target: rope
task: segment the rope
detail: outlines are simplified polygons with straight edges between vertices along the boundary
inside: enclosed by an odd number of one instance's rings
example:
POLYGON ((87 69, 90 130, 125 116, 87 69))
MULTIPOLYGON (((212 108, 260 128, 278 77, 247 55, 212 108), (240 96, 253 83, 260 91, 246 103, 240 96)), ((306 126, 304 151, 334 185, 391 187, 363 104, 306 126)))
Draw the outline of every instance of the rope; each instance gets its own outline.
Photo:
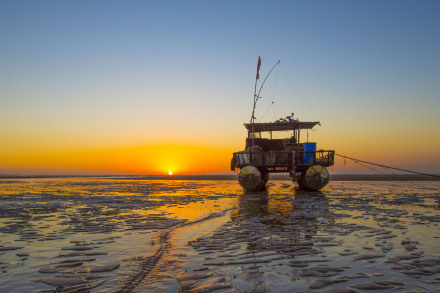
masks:
POLYGON ((274 122, 277 119, 275 113, 275 107, 274 103, 275 97, 275 91, 277 87, 277 83, 278 77, 279 68, 277 66, 277 69, 275 79, 275 84, 272 98, 272 102, 271 104, 273 108, 274 116, 274 122))
POLYGON ((276 87, 277 87, 277 83, 279 67, 277 67, 275 81, 275 83, 273 91, 272 100, 271 104, 269 104, 269 106, 263 115, 260 119, 261 122, 263 118, 264 118, 270 109, 272 107, 273 107, 274 113, 274 119, 276 120, 274 103, 276 87))
POLYGON ((367 168, 382 174, 385 175, 386 175, 399 181, 402 181, 406 183, 411 184, 420 188, 425 189, 431 190, 438 191, 438 189, 434 188, 427 187, 410 181, 399 178, 390 174, 388 174, 386 173, 368 166, 362 163, 359 163, 358 161, 358 163, 366 168, 367 168))
POLYGON ((268 112, 270 109, 273 104, 274 106, 274 102, 273 100, 263 115, 260 119, 261 122, 262 120, 268 112))
POLYGON ((293 81, 286 72, 281 64, 280 63, 280 67, 285 79, 286 79, 288 85, 293 96, 297 102, 298 106, 298 109, 304 117, 304 113, 300 106, 300 102, 297 97, 298 96, 300 97, 303 104, 305 104, 308 110, 312 115, 316 121, 320 121, 319 117, 316 115, 312 108, 308 103, 306 99, 303 96, 299 89, 298 89, 293 81), (296 96, 295 91, 295 89, 297 94, 296 96))
POLYGON ((427 176, 431 177, 440 178, 440 176, 438 175, 424 173, 408 170, 398 168, 384 165, 370 162, 365 161, 353 158, 335 153, 335 155, 348 159, 355 161, 356 163, 360 162, 364 163, 381 167, 391 169, 397 170, 405 172, 410 173, 427 176))

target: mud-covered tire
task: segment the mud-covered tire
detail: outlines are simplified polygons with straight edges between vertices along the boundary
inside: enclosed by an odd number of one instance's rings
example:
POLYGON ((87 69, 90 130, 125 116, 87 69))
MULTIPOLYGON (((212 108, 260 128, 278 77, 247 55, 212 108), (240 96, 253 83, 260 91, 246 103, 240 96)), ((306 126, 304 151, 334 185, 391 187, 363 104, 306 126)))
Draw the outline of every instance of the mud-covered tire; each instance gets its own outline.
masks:
POLYGON ((326 168, 322 166, 318 165, 313 165, 305 170, 300 176, 297 181, 300 188, 305 190, 312 191, 317 191, 321 189, 328 184, 329 180, 329 174, 326 168))
POLYGON ((263 171, 261 171, 257 168, 253 166, 246 166, 240 170, 238 177, 239 184, 246 190, 249 191, 258 191, 264 189, 266 184, 268 180, 268 173, 263 171))

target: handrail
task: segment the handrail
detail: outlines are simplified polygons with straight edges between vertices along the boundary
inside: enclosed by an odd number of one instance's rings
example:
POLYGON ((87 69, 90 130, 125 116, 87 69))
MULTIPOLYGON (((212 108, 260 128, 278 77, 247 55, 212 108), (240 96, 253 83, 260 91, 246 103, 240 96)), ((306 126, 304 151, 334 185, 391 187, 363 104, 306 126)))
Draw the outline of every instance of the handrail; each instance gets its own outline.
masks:
POLYGON ((292 168, 293 166, 302 166, 315 165, 330 166, 334 164, 334 150, 319 150, 317 151, 265 151, 267 152, 259 151, 242 151, 233 153, 233 158, 234 166, 239 167, 249 166, 250 165, 260 167, 287 167, 292 168), (310 156, 306 156, 306 154, 310 154, 310 156))
POLYGON ((317 165, 330 166, 334 164, 334 153, 336 153, 332 150, 320 150, 316 151, 302 151, 296 152, 295 159, 296 164, 299 165, 317 165), (306 159, 309 159, 305 162, 303 161, 305 161, 306 154, 311 154, 311 158, 310 156, 306 159))

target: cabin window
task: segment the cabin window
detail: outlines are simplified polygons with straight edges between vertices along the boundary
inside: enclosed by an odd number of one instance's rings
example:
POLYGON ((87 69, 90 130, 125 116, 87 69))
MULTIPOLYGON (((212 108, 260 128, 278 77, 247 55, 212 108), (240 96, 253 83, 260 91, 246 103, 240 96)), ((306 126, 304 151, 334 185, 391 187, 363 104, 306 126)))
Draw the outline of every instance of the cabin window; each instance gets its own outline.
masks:
POLYGON ((275 139, 288 139, 292 137, 293 136, 293 132, 291 131, 275 131, 277 132, 273 132, 273 134, 272 138, 275 139))
POLYGON ((249 139, 250 138, 261 138, 261 132, 257 132, 253 133, 250 133, 249 139))

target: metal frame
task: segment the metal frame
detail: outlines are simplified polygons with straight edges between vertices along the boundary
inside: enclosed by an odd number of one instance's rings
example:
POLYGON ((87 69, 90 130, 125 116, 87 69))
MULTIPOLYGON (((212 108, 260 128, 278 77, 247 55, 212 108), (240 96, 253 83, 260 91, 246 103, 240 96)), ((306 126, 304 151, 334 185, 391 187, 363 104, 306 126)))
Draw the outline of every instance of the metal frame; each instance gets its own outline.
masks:
POLYGON ((242 151, 233 153, 233 168, 242 168, 248 166, 253 166, 266 169, 270 173, 287 172, 296 168, 305 166, 320 165, 325 167, 334 165, 334 151, 330 150, 321 150, 317 151, 274 151, 260 152, 242 151), (304 155, 308 153, 313 154, 310 162, 304 163, 304 155))

